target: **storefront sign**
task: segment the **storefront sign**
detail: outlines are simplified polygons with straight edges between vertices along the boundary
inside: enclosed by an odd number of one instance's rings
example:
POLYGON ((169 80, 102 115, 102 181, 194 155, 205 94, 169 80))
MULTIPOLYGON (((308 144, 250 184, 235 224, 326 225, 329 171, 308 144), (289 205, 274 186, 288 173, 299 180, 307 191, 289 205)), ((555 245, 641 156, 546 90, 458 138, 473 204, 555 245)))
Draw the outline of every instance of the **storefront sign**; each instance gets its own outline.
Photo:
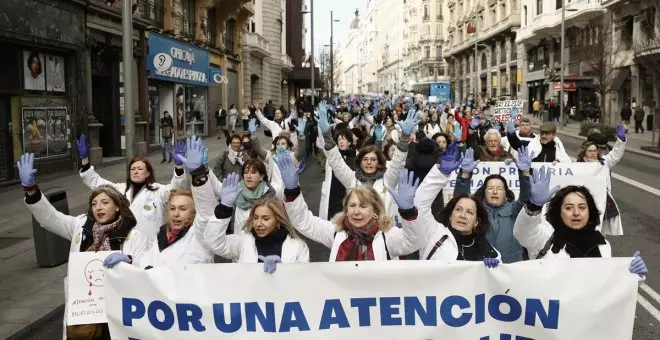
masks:
POLYGON ((69 154, 70 145, 69 140, 69 118, 66 107, 22 107, 23 145, 23 152, 35 153, 35 158, 41 158, 65 155, 69 154))
POLYGON ((209 76, 210 80, 212 83, 221 84, 228 84, 228 79, 226 76, 222 75, 222 69, 214 67, 210 67, 209 76))
POLYGON ((148 43, 149 53, 147 57, 148 63, 149 78, 200 86, 209 86, 209 52, 203 49, 181 42, 177 41, 156 33, 150 32, 148 38, 148 43))

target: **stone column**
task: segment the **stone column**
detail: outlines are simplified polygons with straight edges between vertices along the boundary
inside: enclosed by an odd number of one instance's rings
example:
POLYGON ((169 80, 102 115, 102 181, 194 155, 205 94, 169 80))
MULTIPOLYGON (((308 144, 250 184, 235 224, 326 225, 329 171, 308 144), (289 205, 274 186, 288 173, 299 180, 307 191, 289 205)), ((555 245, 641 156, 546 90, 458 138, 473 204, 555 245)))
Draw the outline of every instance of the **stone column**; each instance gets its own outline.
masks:
POLYGON ((87 94, 85 103, 87 115, 87 136, 89 143, 89 160, 91 164, 102 164, 103 156, 102 147, 100 147, 100 128, 104 125, 96 119, 93 113, 93 101, 91 55, 91 46, 88 46, 84 53, 85 65, 85 82, 86 94, 87 94))

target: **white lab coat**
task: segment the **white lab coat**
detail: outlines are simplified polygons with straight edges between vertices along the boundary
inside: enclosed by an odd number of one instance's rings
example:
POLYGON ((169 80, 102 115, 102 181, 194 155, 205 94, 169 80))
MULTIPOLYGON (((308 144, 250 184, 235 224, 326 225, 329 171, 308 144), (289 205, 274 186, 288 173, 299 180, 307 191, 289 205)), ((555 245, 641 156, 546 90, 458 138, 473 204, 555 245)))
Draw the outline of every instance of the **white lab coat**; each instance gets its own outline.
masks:
POLYGON ((216 178, 213 173, 209 171, 209 180, 203 185, 199 187, 192 187, 192 192, 195 205, 196 215, 192 225, 183 237, 161 250, 159 246, 159 240, 157 238, 151 242, 151 247, 137 258, 134 264, 141 268, 151 267, 182 265, 204 263, 213 263, 214 259, 210 250, 206 248, 203 241, 204 231, 209 220, 213 216, 216 203, 211 177, 216 178))
MULTIPOLYGON (((554 137, 555 147, 555 160, 562 163, 570 163, 572 162, 571 158, 567 154, 562 142, 558 137, 554 137)), ((528 151, 535 157, 539 155, 542 150, 542 146, 540 140, 540 136, 538 135, 530 141, 528 145, 528 151)))
MULTIPOLYGON (((620 162, 625 152, 626 142, 617 138, 617 140, 611 151, 603 157, 603 164, 601 171, 606 178, 607 182, 607 192, 612 198, 616 202, 611 192, 611 172, 613 167, 620 162)), ((603 235, 608 235, 619 236, 623 235, 621 216, 621 211, 619 208, 619 213, 616 217, 604 220, 600 227, 600 230, 603 235)))
MULTIPOLYGON (((437 166, 434 165, 418 188, 416 192, 414 204, 418 211, 418 216, 416 220, 412 221, 407 221, 408 224, 417 224, 420 231, 420 260, 426 260, 437 242, 446 235, 447 237, 440 247, 437 248, 430 260, 447 261, 454 261, 457 259, 459 250, 458 245, 453 235, 449 229, 452 226, 445 226, 434 219, 431 209, 433 201, 449 181, 449 178, 439 170, 437 166)), ((500 252, 496 250, 498 255, 497 258, 501 260, 500 252)))
POLYGON ((437 134, 442 132, 441 125, 439 124, 433 124, 429 121, 428 123, 424 125, 423 129, 425 134, 427 138, 431 139, 433 135, 437 134))
MULTIPOLYGON (((292 118, 297 118, 297 112, 294 116, 293 112, 289 117, 284 119, 281 123, 277 123, 274 121, 267 119, 260 110, 256 110, 255 114, 262 125, 267 129, 271 131, 272 136, 273 140, 283 132, 288 132, 288 125, 292 118)), ((290 139, 293 145, 292 149, 296 150, 298 143, 298 138, 294 137, 295 133, 293 133, 290 139)))
MULTIPOLYGON (((285 206, 288 215, 295 229, 307 237, 331 249, 329 260, 331 262, 335 262, 340 245, 348 236, 346 232, 338 229, 334 223, 315 216, 309 211, 306 203, 301 193, 293 202, 286 202, 285 206)), ((403 228, 398 228, 393 226, 385 232, 381 231, 377 232, 372 242, 372 247, 375 261, 386 261, 389 254, 391 260, 397 260, 399 256, 411 254, 418 249, 417 245, 419 236, 418 225, 414 224, 409 225, 404 222, 403 228)))
MULTIPOLYGON (((66 215, 56 210, 42 194, 41 200, 33 204, 25 204, 35 219, 39 222, 41 227, 61 237, 71 241, 70 248, 70 253, 75 253, 80 251, 80 246, 83 239, 83 228, 88 218, 86 214, 75 216, 66 215)), ((143 253, 147 246, 147 241, 143 234, 137 229, 139 225, 135 225, 128 234, 121 247, 121 253, 134 258, 143 253)), ((63 339, 66 340, 66 331, 68 308, 65 303, 65 308, 63 322, 63 339)), ((65 277, 64 284, 65 301, 67 300, 68 292, 68 278, 65 277)))
MULTIPOLYGON (((213 217, 209 222, 204 234, 204 241, 206 246, 216 254, 239 263, 258 263, 258 255, 255 243, 255 237, 250 232, 240 232, 229 235, 225 234, 231 218, 220 219, 213 217)), ((281 259, 281 263, 309 263, 309 249, 305 242, 298 238, 287 236, 282 246, 281 259)))
POLYGON ((95 170, 93 165, 88 170, 80 173, 83 183, 93 190, 102 185, 110 185, 120 192, 125 195, 128 200, 131 204, 130 207, 137 220, 137 228, 144 236, 149 244, 154 240, 159 229, 163 224, 167 223, 166 210, 166 206, 171 190, 179 188, 188 188, 188 182, 185 173, 179 177, 174 173, 170 184, 165 185, 158 183, 151 184, 157 190, 151 191, 144 186, 133 199, 132 187, 126 190, 126 183, 114 183, 102 178, 95 170))
MULTIPOLYGON (((545 246, 547 242, 554 233, 554 228, 545 220, 540 212, 534 216, 529 215, 524 207, 519 214, 514 225, 513 234, 521 245, 527 249, 530 259, 536 259, 539 253, 545 246)), ((564 248, 555 254, 549 249, 543 259, 562 258, 571 258, 564 248)), ((599 245, 599 250, 602 258, 607 258, 612 257, 612 251, 609 243, 606 239, 606 244, 599 245)))

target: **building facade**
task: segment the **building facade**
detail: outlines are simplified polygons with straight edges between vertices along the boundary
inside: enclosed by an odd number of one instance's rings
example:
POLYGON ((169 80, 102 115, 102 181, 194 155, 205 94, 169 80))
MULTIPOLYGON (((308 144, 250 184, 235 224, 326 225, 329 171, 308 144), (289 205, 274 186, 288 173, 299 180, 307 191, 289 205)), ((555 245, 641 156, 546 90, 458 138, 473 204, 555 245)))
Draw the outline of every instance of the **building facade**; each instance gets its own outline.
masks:
POLYGON ((378 93, 383 93, 387 91, 393 93, 398 93, 405 88, 404 70, 407 65, 403 61, 406 46, 404 42, 404 18, 402 14, 404 10, 404 2, 396 0, 384 0, 379 2, 379 15, 375 25, 378 33, 376 39, 376 72, 378 77, 377 82, 378 93))

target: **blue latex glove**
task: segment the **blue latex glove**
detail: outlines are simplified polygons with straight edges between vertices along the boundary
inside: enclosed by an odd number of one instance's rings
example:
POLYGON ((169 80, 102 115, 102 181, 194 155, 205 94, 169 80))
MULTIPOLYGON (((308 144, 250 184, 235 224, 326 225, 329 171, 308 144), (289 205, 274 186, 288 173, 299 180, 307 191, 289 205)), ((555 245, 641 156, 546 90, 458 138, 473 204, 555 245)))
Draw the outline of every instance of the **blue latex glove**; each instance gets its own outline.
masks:
POLYGON ((248 131, 253 135, 257 133, 257 120, 254 118, 252 118, 248 123, 248 131))
POLYGON ((526 171, 531 169, 532 158, 533 158, 528 147, 524 146, 522 146, 519 150, 518 156, 518 160, 517 164, 519 171, 526 171))
POLYGON ((408 114, 406 118, 403 122, 399 122, 399 126, 401 127, 402 135, 406 136, 410 136, 419 123, 419 119, 417 118, 417 114, 415 109, 411 107, 408 111, 408 114))
POLYGON ((459 168, 460 164, 462 163, 463 159, 459 159, 458 154, 458 143, 452 142, 447 148, 445 152, 442 155, 440 160, 439 169, 441 172, 447 175, 451 174, 454 171, 459 168))
POLYGON ((495 268, 499 266, 500 262, 497 258, 484 258, 483 263, 484 261, 485 266, 489 268, 495 268))
POLYGON ((331 126, 328 119, 328 111, 325 101, 319 103, 318 108, 319 117, 318 122, 320 128, 322 132, 323 133, 327 133, 331 132, 331 126))
POLYGON ((80 159, 83 159, 88 158, 89 153, 86 136, 83 133, 77 141, 77 145, 80 159))
POLYGON ((264 263, 264 272, 272 274, 276 270, 277 266, 277 263, 281 263, 281 259, 280 257, 276 255, 272 255, 266 256, 259 255, 258 258, 260 260, 264 263))
POLYGON ((478 128, 481 122, 481 118, 478 116, 474 116, 472 120, 469 127, 470 129, 474 130, 478 128))
POLYGON ((131 261, 129 257, 121 253, 117 252, 110 254, 104 261, 103 265, 107 268, 111 268, 113 267, 120 262, 131 263, 131 261))
POLYGON ((293 163, 290 153, 286 152, 288 153, 282 154, 278 154, 274 159, 280 170, 281 176, 284 183, 286 189, 294 189, 299 187, 299 180, 297 170, 293 163))
POLYGON ((627 130, 623 125, 619 124, 617 126, 615 131, 617 136, 620 140, 625 142, 626 140, 626 136, 627 130))
POLYGON ((181 154, 177 154, 181 161, 186 171, 190 172, 197 169, 202 166, 203 162, 204 152, 205 147, 203 143, 201 138, 197 138, 196 135, 188 138, 186 145, 187 146, 185 156, 181 154))
POLYGON ((463 155, 462 161, 460 163, 460 167, 463 172, 467 173, 472 174, 474 170, 479 163, 479 161, 474 159, 474 151, 472 148, 468 148, 464 154, 463 155))
POLYGON ((174 147, 174 153, 172 150, 168 150, 168 152, 170 156, 170 158, 174 160, 175 164, 179 166, 183 164, 181 156, 185 156, 186 150, 186 141, 180 140, 175 142, 174 147))
POLYGON ((636 251, 633 256, 629 269, 631 273, 636 274, 641 278, 647 275, 648 273, 648 269, 640 254, 640 251, 636 251))
POLYGON ((299 120, 298 125, 296 128, 296 131, 298 135, 304 135, 305 133, 305 129, 307 124, 307 120, 305 118, 301 118, 303 119, 299 120))
POLYGON ((35 175, 37 170, 33 168, 34 160, 34 153, 27 153, 22 155, 21 156, 21 160, 17 162, 17 167, 19 172, 19 176, 21 183, 24 187, 32 187, 36 186, 36 182, 35 175))
POLYGON ((394 199, 398 207, 399 208, 405 210, 412 209, 414 206, 414 200, 416 191, 419 185, 419 177, 416 181, 414 178, 414 172, 406 169, 404 171, 400 171, 398 177, 398 183, 397 190, 393 190, 392 188, 388 188, 388 190, 394 199))
POLYGON ((549 201, 560 188, 558 184, 554 188, 550 189, 550 182, 552 175, 549 168, 547 169, 543 165, 539 171, 534 171, 532 178, 531 189, 531 195, 530 202, 537 206, 542 206, 549 201))
POLYGON ((236 173, 230 173, 224 178, 220 192, 220 203, 227 207, 233 207, 237 199, 241 192, 239 185, 240 180, 240 176, 236 173))
POLYGON ((385 128, 381 125, 383 124, 377 124, 375 127, 374 132, 377 143, 383 141, 385 132, 385 128))
POLYGON ((507 165, 507 166, 514 162, 515 161, 511 158, 506 158, 504 161, 505 165, 507 165))

